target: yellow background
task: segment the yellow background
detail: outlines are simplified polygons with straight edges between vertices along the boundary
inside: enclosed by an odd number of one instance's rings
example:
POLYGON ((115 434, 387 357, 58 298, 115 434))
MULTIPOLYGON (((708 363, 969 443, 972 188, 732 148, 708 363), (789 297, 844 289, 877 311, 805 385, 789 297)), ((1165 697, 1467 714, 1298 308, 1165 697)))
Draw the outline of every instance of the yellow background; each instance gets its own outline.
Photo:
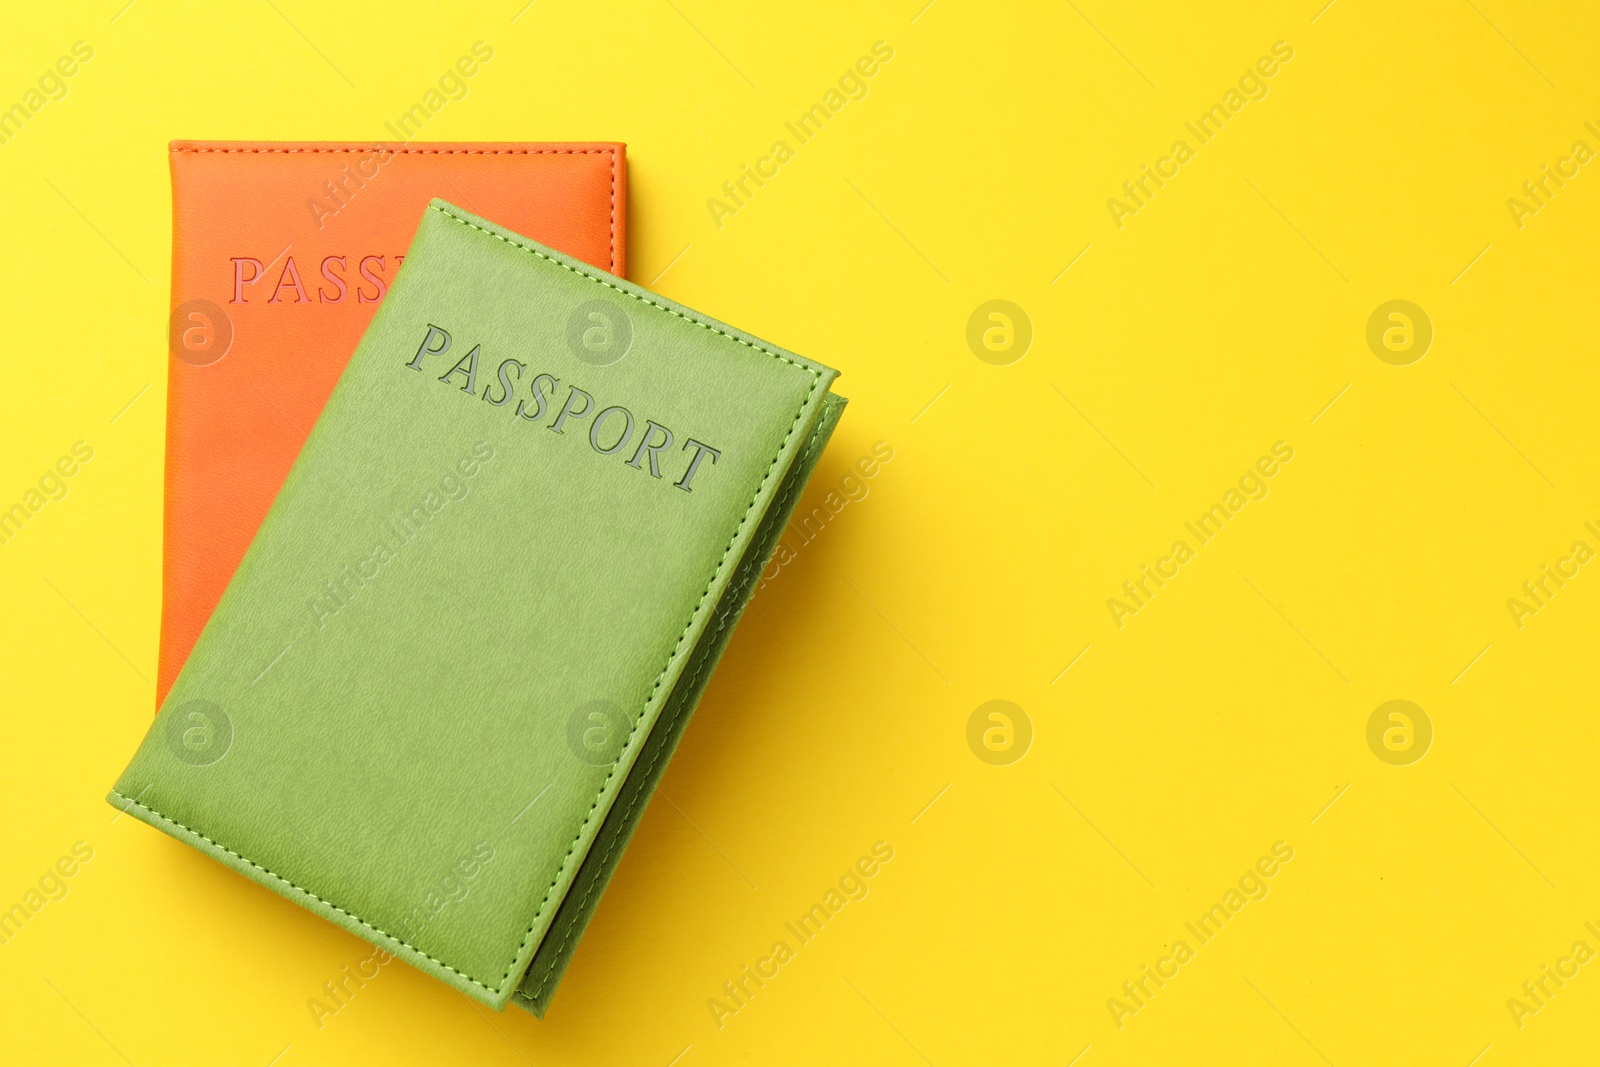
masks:
POLYGON ((1505 603, 1600 521, 1593 316, 1600 182, 1592 162, 1519 229, 1505 203, 1600 123, 1596 14, 1586 6, 1457 0, 1213 4, 848 2, 781 9, 702 0, 379 5, 109 1, 11 6, 0 18, 0 103, 13 101, 80 38, 95 56, 1 151, 0 505, 10 505, 78 439, 97 453, 0 555, 1 909, 81 839, 95 855, 0 953, 0 1061, 89 1064, 622 1063, 1012 1063, 1553 1064, 1595 1061, 1600 965, 1592 962, 1519 1028, 1505 1002, 1600 925, 1595 714, 1600 568, 1590 563, 1519 629, 1505 603), (880 439, 895 457, 757 596, 544 1022, 515 1010, 497 1016, 396 962, 318 1029, 306 1003, 368 946, 112 809, 101 799, 151 721, 158 621, 171 138, 375 139, 480 38, 496 56, 424 130, 424 139, 622 139, 629 144, 633 278, 841 370, 851 405, 802 507, 810 508, 880 439), (1119 630, 1105 605, 1278 440, 1296 451, 1254 501, 1119 630), (880 839, 895 859, 721 1029, 706 1004, 880 839), (1120 230, 1105 204, 1281 39, 1295 57, 1120 230), (706 204, 880 39, 895 55, 835 118, 719 229, 706 204), (1115 1025, 1108 1003, 1280 839, 1295 858, 1138 1013, 1115 1025), (1367 718, 1390 699, 1413 700, 1433 723, 1432 750, 1408 767, 1383 763, 1366 744, 1367 718), (1368 316, 1394 298, 1425 308, 1436 336, 1420 362, 1393 367, 1367 347, 1368 316), (968 316, 992 298, 1023 307, 1035 333, 1024 358, 995 367, 967 348, 968 316), (992 698, 1022 707, 1034 734, 1023 759, 994 767, 968 747, 968 716, 992 698))

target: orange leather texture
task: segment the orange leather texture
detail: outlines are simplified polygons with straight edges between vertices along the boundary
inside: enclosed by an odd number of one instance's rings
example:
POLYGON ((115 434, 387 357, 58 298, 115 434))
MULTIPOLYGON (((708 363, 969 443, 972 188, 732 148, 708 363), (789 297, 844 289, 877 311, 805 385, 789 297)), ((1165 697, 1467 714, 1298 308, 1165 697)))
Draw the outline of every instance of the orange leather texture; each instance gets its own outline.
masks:
MULTIPOLYGON (((400 264, 430 198, 437 196, 620 276, 625 273, 625 146, 617 143, 318 143, 176 141, 170 145, 174 215, 164 532, 163 605, 157 695, 159 707, 229 582, 400 264)), ((337 471, 339 456, 312 457, 337 471)))

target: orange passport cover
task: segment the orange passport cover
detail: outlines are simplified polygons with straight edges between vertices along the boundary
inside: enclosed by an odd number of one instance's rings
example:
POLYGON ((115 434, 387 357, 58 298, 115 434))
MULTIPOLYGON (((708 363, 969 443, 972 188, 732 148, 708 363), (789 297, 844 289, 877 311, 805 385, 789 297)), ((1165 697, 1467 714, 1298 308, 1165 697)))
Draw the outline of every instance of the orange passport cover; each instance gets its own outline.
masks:
MULTIPOLYGON (((156 705, 162 702, 249 545, 400 264, 429 200, 437 196, 613 273, 624 275, 625 147, 617 143, 317 143, 176 141, 170 145, 174 216, 165 492, 163 603, 156 705)), ((337 471, 339 456, 313 457, 337 471)))

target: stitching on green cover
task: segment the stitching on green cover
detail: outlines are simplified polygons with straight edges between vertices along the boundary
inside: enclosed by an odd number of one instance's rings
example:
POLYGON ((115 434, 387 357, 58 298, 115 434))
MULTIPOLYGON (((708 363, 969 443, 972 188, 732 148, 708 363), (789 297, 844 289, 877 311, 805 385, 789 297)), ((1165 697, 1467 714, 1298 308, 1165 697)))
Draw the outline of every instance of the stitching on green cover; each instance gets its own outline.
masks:
MULTIPOLYGON (((521 999, 535 1003, 555 970, 562 952, 571 938, 574 926, 569 929, 556 949, 549 966, 531 995, 522 994, 519 990, 515 995, 521 999)), ((780 513, 802 489, 802 484, 796 483, 781 499, 773 501, 772 508, 780 513)), ((821 446, 821 440, 812 440, 795 460, 797 465, 804 465, 821 446)), ((685 683, 688 690, 693 690, 711 659, 707 655, 698 666, 694 675, 685 683)), ((711 637, 713 643, 728 626, 733 612, 723 616, 711 637)), ((578 905, 580 912, 587 907, 596 887, 592 884, 585 892, 578 905)), ((650 763, 643 770, 647 776, 663 754, 659 748, 652 756, 650 763)), ((641 797, 635 796, 620 818, 626 822, 641 797)), ((600 861, 602 867, 608 861, 619 839, 613 839, 600 861)))
MULTIPOLYGON (((654 698, 706 598, 727 563, 730 552, 814 395, 822 377, 816 370, 761 345, 757 345, 668 306, 652 301, 480 226, 432 204, 428 209, 605 287, 806 371, 813 378, 806 394, 690 614, 685 626, 645 699, 645 708, 654 698)), ((363 927, 412 951, 461 978, 477 988, 498 996, 504 992, 517 959, 521 955, 549 904, 554 889, 570 866, 577 845, 593 818, 621 760, 620 754, 599 788, 535 914, 496 987, 492 987, 374 925, 174 819, 116 791, 111 794, 157 818, 179 828, 291 888, 345 916, 363 927)), ((623 753, 631 749, 643 720, 643 708, 624 745, 623 753)))
POLYGON ((109 794, 148 813, 158 819, 182 830, 275 879, 279 882, 351 919, 364 928, 411 949, 420 955, 457 975, 486 992, 498 994, 499 991, 483 984, 469 975, 378 928, 330 901, 297 885, 274 872, 180 822, 149 807, 137 799, 128 797, 114 789, 109 794))
POLYGON ((444 209, 430 204, 428 210, 435 211, 448 218, 595 283, 725 337, 747 347, 760 351, 780 361, 805 370, 813 376, 813 387, 802 407, 802 412, 809 402, 819 376, 815 370, 787 357, 781 353, 753 343, 666 305, 649 299, 556 259, 534 248, 519 243, 467 220, 444 209))

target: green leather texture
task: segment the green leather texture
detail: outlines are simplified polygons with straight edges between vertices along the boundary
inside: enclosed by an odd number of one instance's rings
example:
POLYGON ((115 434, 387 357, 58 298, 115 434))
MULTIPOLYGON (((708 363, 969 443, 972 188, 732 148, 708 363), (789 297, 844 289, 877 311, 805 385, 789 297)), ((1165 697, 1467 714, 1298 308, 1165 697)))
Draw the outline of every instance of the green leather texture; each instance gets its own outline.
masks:
POLYGON ((843 398, 831 394, 824 400, 824 410, 800 455, 786 475, 778 497, 764 517, 718 607, 714 622, 703 631, 689 665, 664 710, 595 840, 512 1002, 541 1017, 588 921, 683 732, 713 670, 778 543, 802 491, 847 403, 843 398))
POLYGON ((435 200, 425 213, 405 262, 232 582, 109 802, 498 1010, 510 1000, 541 1014, 844 403, 828 393, 835 372, 435 200))

